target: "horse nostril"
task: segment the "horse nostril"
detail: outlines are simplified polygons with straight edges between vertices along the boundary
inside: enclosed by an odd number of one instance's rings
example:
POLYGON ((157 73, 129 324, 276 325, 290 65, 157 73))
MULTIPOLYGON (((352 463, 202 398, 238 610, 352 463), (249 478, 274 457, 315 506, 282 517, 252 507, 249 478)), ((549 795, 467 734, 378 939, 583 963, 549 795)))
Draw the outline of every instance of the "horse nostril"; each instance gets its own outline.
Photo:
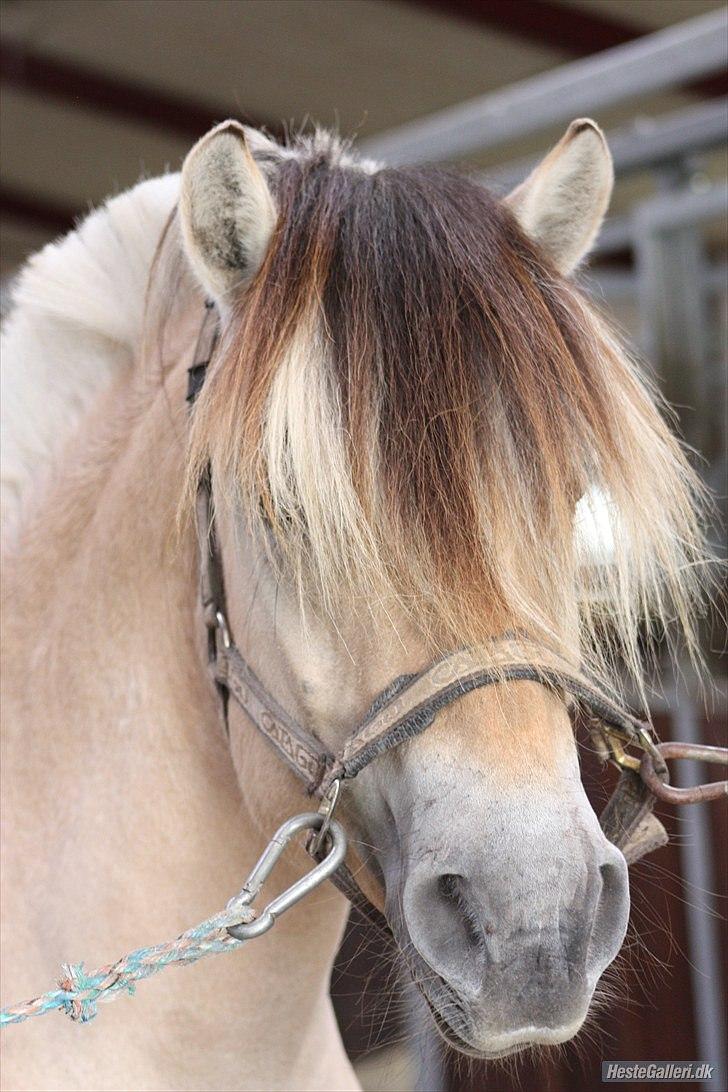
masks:
POLYGON ((602 891, 603 895, 608 895, 614 888, 620 884, 621 878, 621 870, 615 866, 613 862, 608 862, 601 865, 599 869, 602 881, 602 891))
POLYGON ((437 884, 440 895, 447 900, 457 900, 459 884, 463 878, 455 874, 444 874, 438 877, 437 884))
POLYGON ((467 882, 462 876, 455 874, 444 874, 438 877, 437 884, 438 892, 443 901, 449 904, 456 913, 465 929, 466 937, 470 945, 480 948, 484 948, 484 933, 487 932, 475 911, 466 893, 467 882))
POLYGON ((613 859, 602 863, 599 868, 601 887, 596 903, 587 949, 587 967, 591 977, 598 977, 613 959, 621 946, 626 930, 629 911, 629 891, 626 861, 617 851, 613 859))

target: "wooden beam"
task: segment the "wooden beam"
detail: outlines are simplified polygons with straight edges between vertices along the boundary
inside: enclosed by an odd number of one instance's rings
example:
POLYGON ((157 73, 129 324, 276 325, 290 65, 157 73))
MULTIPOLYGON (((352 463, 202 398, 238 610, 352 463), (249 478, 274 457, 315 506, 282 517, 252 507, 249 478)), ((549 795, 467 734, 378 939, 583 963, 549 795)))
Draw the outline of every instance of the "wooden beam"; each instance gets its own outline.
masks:
MULTIPOLYGON (((587 9, 563 5, 555 0, 405 0, 410 4, 430 8, 443 15, 466 20, 484 27, 490 26, 533 42, 541 46, 558 50, 575 57, 588 56, 625 43, 649 33, 649 29, 613 16, 587 9)), ((725 95, 728 91, 728 77, 723 73, 700 80, 690 85, 690 90, 706 97, 725 95)))
POLYGON ((123 78, 104 74, 98 70, 38 52, 17 41, 4 37, 0 41, 0 79, 8 86, 118 117, 194 140, 200 137, 214 124, 234 114, 245 122, 259 128, 265 128, 274 136, 281 136, 281 127, 229 105, 213 106, 123 78))
POLYGON ((28 223, 54 236, 64 234, 72 229, 76 221, 82 218, 87 210, 76 209, 39 194, 33 194, 2 183, 0 187, 0 218, 28 223))

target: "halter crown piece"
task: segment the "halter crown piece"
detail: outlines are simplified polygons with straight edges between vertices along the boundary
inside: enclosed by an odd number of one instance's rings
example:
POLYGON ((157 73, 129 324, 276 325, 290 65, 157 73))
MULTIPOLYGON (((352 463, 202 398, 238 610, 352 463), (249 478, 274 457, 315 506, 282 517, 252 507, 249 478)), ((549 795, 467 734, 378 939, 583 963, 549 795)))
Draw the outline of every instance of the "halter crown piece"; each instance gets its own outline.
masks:
MULTIPOLYGON (((354 728, 336 755, 278 703, 237 649, 231 637, 225 612, 225 588, 212 508, 210 469, 199 482, 196 507, 202 609, 207 627, 210 671, 219 690, 226 727, 228 698, 232 696, 250 721, 305 784, 308 794, 319 798, 325 824, 309 842, 309 851, 319 859, 325 845, 326 832, 339 798, 341 783, 354 777, 378 756, 428 728, 440 710, 475 689, 508 681, 525 680, 568 691, 585 713, 600 754, 620 768, 619 781, 599 820, 605 833, 631 863, 667 842, 668 836, 661 822, 651 812, 662 787, 673 794, 688 791, 670 789, 667 767, 651 726, 623 709, 614 697, 579 673, 554 662, 553 653, 508 635, 494 643, 494 657, 486 664, 466 648, 434 662, 418 674, 397 678, 375 699, 365 719, 354 728), (643 752, 642 762, 625 752, 626 745, 634 745, 643 752), (530 645, 535 658, 523 660, 523 649, 530 645)), ((188 402, 192 407, 201 389, 218 337, 218 321, 214 305, 208 302, 192 365, 188 371, 188 402)), ((344 862, 330 878, 369 919, 388 929, 384 918, 363 893, 344 862)), ((728 761, 728 751, 704 747, 702 755, 710 761, 728 761)), ((695 788, 714 796, 728 791, 728 781, 695 788)))

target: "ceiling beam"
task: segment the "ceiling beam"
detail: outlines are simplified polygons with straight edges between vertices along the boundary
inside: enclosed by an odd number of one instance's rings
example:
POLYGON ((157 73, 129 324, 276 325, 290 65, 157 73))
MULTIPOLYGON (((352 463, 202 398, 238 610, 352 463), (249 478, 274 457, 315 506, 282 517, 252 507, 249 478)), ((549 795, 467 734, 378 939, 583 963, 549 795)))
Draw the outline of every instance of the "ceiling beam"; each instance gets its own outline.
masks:
POLYGON ((251 115, 233 105, 211 105, 120 77, 107 75, 96 69, 38 52, 15 40, 4 37, 0 40, 0 78, 5 85, 118 117, 190 139, 197 139, 213 125, 234 114, 247 123, 259 128, 265 128, 274 136, 281 135, 281 127, 251 115))
POLYGON ((471 154, 485 152, 577 117, 588 116, 634 98, 642 105, 648 96, 677 88, 711 73, 725 71, 728 60, 728 13, 720 8, 618 46, 567 62, 502 88, 445 108, 360 142, 359 148, 364 154, 392 165, 455 160, 471 154))
POLYGON ((6 184, 0 184, 0 216, 3 220, 16 221, 29 224, 53 236, 64 234, 72 229, 76 221, 82 218, 88 210, 76 209, 50 198, 28 192, 6 184))
MULTIPOLYGON (((555 0, 405 0, 410 4, 432 9, 443 15, 466 20, 484 27, 490 26, 541 45, 561 51, 575 57, 585 57, 626 43, 651 32, 648 28, 590 9, 566 6, 555 0)), ((728 91, 728 76, 721 74, 701 79, 689 85, 691 90, 706 97, 725 95, 728 91)))

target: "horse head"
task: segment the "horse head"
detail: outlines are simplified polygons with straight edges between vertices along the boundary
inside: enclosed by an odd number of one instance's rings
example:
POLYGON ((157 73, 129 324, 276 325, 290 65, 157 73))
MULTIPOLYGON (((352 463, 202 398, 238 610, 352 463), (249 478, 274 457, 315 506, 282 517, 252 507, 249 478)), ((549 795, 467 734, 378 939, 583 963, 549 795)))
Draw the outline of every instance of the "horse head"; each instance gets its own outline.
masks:
MULTIPOLYGON (((504 632, 522 633, 570 663, 605 673, 615 649, 637 671, 640 622, 675 611, 688 620, 697 535, 690 472, 634 365, 573 283, 572 272, 593 243, 609 201, 613 175, 608 147, 594 122, 578 120, 530 177, 504 201, 452 171, 382 167, 356 158, 336 140, 320 132, 285 149, 234 122, 221 125, 196 145, 183 167, 178 217, 184 251, 199 284, 221 313, 220 340, 190 426, 189 491, 210 467, 230 629, 240 650, 276 699, 335 753, 381 692, 449 650, 467 646, 486 658, 504 632), (597 501, 607 515, 609 549, 591 552, 579 521, 597 501)), ((429 730, 378 757, 346 788, 339 813, 352 838, 351 866, 369 898, 385 912, 401 953, 445 1037, 466 1053, 489 1057, 573 1037, 587 1016, 597 981, 623 945, 629 910, 627 863, 602 832, 582 786, 568 692, 531 681, 507 681, 466 695, 439 712, 429 730)), ((232 752, 246 808, 263 823, 290 813, 302 788, 232 703, 228 711, 232 752)))

